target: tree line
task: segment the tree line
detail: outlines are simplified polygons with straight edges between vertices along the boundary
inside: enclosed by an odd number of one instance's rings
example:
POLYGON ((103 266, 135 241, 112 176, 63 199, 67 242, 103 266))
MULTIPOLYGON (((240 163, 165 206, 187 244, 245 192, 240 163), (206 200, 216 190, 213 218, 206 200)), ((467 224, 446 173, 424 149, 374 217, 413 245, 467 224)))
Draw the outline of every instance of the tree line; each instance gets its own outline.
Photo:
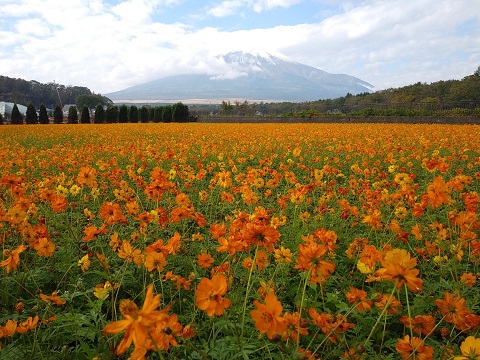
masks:
MULTIPOLYGON (((76 124, 80 123, 85 124, 95 123, 99 124, 108 123, 142 123, 153 122, 157 123, 164 122, 189 122, 196 121, 195 117, 190 115, 188 106, 180 102, 170 105, 150 107, 145 105, 140 108, 135 105, 127 107, 124 103, 120 106, 111 105, 106 108, 103 104, 97 104, 93 112, 87 105, 83 105, 80 115, 76 106, 70 106, 66 117, 61 107, 58 104, 53 112, 53 124, 60 124, 65 123, 72 124, 76 124)), ((38 113, 33 103, 29 103, 26 111, 25 118, 19 111, 17 104, 14 104, 10 118, 10 124, 50 124, 50 118, 45 105, 41 104, 38 113)), ((5 122, 0 113, 0 125, 5 122)))
POLYGON ((113 104, 111 100, 99 94, 96 94, 86 87, 72 86, 66 86, 52 82, 44 84, 34 80, 27 81, 22 79, 12 78, 4 76, 0 76, 0 101, 22 104, 32 103, 38 109, 43 103, 49 108, 53 108, 58 104, 76 104, 81 108, 85 105, 93 108, 97 103, 101 103, 107 105, 113 104), (81 101, 78 104, 77 99, 81 101))

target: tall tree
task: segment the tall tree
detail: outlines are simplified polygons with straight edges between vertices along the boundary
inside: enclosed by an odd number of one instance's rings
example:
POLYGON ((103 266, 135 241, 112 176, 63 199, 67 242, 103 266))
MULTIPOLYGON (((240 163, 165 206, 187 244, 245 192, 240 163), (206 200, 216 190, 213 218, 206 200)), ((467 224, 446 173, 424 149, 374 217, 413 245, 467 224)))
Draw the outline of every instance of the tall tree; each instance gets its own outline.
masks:
POLYGON ((154 110, 153 121, 153 122, 158 123, 162 121, 163 106, 156 106, 154 110))
POLYGON ((172 106, 172 120, 176 122, 187 122, 189 117, 189 111, 188 106, 180 102, 177 103, 172 106))
POLYGON ((25 121, 26 119, 26 124, 36 124, 38 121, 38 117, 35 106, 30 102, 27 107, 25 121))
POLYGON ((100 103, 99 102, 96 106, 95 110, 94 123, 102 124, 105 123, 105 113, 104 106, 100 103))
POLYGON ((119 108, 118 117, 118 121, 121 123, 127 123, 128 121, 128 109, 126 105, 124 104, 122 104, 119 108))
POLYGON ((129 107, 129 122, 132 123, 138 123, 139 113, 138 115, 138 110, 137 106, 133 105, 129 107))
POLYGON ((42 124, 49 124, 49 119, 48 115, 47 110, 44 104, 42 104, 40 105, 39 114, 39 123, 42 124))
POLYGON ((68 117, 67 115, 68 123, 71 124, 78 124, 78 111, 76 107, 77 106, 70 106, 68 110, 68 117))
POLYGON ((118 121, 118 107, 112 105, 108 107, 106 111, 106 122, 109 123, 117 123, 118 121))
POLYGON ((140 121, 141 123, 145 123, 149 121, 149 111, 148 107, 144 105, 144 106, 141 107, 140 112, 140 121))
POLYGON ((82 109, 81 118, 81 123, 84 124, 89 124, 90 122, 90 111, 88 107, 89 106, 84 105, 82 109))
POLYGON ((64 117, 63 111, 59 105, 58 104, 55 108, 54 113, 54 123, 57 124, 62 124, 63 122, 63 115, 64 117))
POLYGON ((163 106, 162 119, 163 122, 172 122, 173 108, 171 105, 165 105, 167 106, 163 106))
POLYGON ((15 103, 12 109, 11 118, 11 124, 23 124, 23 117, 18 108, 17 104, 15 103))

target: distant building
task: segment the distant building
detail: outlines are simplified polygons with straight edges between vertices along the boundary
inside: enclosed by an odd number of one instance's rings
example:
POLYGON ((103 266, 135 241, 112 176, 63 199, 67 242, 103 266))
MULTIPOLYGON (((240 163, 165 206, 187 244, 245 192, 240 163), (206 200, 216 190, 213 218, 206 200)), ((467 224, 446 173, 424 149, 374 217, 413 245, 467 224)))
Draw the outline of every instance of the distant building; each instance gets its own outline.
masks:
MULTIPOLYGON (((6 119, 10 119, 13 107, 14 107, 14 103, 8 102, 0 102, 0 114, 6 119)), ((18 110, 24 117, 26 114, 27 107, 19 104, 17 104, 18 110)))

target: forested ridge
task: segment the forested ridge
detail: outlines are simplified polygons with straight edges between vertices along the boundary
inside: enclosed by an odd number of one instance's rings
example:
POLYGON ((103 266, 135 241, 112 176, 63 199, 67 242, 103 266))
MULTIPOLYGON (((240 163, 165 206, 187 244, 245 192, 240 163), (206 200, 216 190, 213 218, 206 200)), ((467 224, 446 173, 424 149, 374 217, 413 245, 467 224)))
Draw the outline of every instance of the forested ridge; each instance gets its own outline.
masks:
POLYGON ((81 95, 86 95, 91 96, 96 95, 89 88, 84 87, 58 84, 54 82, 44 84, 34 80, 27 80, 0 76, 0 101, 10 102, 25 105, 31 103, 38 109, 42 103, 48 108, 53 109, 57 105, 64 104, 75 104, 77 98, 81 95))

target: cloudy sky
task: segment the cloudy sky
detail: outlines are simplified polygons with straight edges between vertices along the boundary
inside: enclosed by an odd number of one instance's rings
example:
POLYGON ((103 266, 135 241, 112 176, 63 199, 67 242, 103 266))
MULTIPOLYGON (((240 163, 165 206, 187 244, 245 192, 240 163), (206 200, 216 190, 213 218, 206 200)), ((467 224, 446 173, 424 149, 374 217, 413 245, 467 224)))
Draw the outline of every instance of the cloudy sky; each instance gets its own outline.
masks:
POLYGON ((421 81, 428 83, 441 80, 459 79, 472 74, 480 64, 480 0, 364 0, 346 1, 324 0, 44 0, 0 0, 0 75, 38 81, 45 83, 54 81, 66 85, 86 86, 96 93, 105 94, 170 75, 184 73, 204 73, 215 74, 217 70, 207 61, 210 57, 236 50, 269 51, 287 56, 296 61, 333 73, 342 73, 358 77, 380 89, 403 86, 421 81))

